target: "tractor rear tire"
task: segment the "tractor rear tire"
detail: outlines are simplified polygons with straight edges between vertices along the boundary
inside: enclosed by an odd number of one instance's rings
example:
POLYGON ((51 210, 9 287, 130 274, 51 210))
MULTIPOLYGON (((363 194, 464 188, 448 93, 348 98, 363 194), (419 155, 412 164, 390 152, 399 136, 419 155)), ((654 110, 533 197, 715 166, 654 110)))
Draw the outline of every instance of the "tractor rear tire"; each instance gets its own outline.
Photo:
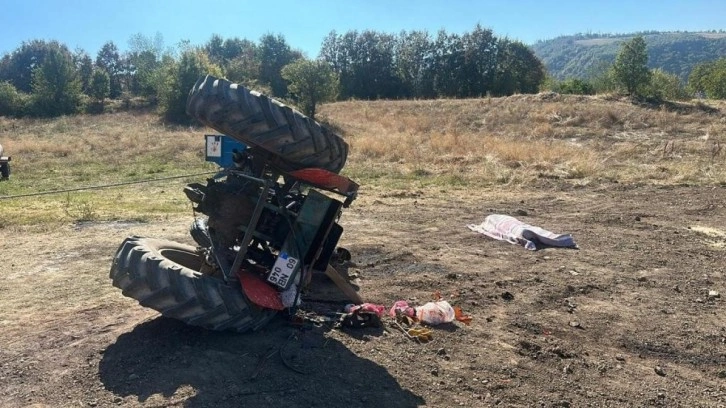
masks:
POLYGON ((252 147, 260 147, 281 160, 276 165, 284 171, 292 171, 304 168, 322 168, 338 174, 345 164, 348 152, 348 145, 341 137, 308 117, 276 100, 226 80, 208 75, 199 79, 191 90, 187 99, 186 112, 205 125, 234 138, 252 147))
POLYGON ((202 264, 202 259, 193 247, 165 240, 139 237, 129 237, 120 246, 114 258, 110 273, 114 285, 122 290, 123 295, 137 300, 141 305, 158 311, 164 316, 180 320, 190 325, 202 327, 213 330, 225 330, 243 332, 259 329, 273 318, 276 313, 274 310, 262 309, 250 303, 239 288, 230 286, 222 280, 198 272, 202 264))

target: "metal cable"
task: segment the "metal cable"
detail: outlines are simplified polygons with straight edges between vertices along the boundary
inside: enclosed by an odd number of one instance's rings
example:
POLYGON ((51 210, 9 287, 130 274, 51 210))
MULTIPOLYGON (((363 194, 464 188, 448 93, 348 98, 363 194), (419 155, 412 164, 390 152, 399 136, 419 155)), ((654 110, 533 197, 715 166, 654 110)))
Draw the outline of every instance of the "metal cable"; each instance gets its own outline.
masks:
POLYGON ((140 180, 138 181, 122 182, 103 185, 91 186, 49 191, 14 195, 8 196, 0 196, 0 200, 17 198, 38 196, 87 190, 93 190, 128 185, 147 183, 151 182, 175 179, 192 177, 216 173, 218 171, 212 171, 200 173, 175 176, 171 176, 160 178, 140 180))

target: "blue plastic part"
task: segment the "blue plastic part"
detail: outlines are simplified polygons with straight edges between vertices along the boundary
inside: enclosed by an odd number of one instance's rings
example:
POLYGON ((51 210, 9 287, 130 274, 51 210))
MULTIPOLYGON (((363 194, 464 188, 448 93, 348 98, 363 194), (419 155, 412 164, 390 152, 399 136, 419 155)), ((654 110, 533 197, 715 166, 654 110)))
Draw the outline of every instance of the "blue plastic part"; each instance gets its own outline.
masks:
POLYGON ((205 141, 206 145, 205 152, 205 161, 213 162, 224 168, 230 167, 234 165, 233 156, 234 152, 240 152, 248 148, 246 145, 226 135, 205 135, 205 141))

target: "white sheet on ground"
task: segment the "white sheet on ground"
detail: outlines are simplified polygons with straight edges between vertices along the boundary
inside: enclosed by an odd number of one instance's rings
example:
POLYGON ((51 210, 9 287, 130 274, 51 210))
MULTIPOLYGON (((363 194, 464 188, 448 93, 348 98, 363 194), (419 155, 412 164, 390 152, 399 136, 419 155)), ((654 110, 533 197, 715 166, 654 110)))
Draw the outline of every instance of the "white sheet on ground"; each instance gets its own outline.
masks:
POLYGON ((482 224, 471 224, 466 226, 470 229, 495 239, 507 241, 511 243, 521 245, 530 250, 536 250, 545 247, 566 247, 575 248, 577 247, 571 234, 556 234, 538 227, 527 224, 511 216, 499 214, 488 215, 482 224))

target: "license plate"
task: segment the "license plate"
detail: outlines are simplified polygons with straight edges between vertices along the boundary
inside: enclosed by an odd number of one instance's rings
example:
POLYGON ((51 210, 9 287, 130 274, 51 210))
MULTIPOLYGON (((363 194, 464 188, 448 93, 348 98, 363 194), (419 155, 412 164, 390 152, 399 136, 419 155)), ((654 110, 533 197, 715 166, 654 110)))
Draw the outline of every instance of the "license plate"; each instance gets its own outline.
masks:
POLYGON ((290 278, 293 274, 298 263, 297 259, 282 251, 278 257, 267 279, 267 281, 283 289, 287 287, 290 278))

